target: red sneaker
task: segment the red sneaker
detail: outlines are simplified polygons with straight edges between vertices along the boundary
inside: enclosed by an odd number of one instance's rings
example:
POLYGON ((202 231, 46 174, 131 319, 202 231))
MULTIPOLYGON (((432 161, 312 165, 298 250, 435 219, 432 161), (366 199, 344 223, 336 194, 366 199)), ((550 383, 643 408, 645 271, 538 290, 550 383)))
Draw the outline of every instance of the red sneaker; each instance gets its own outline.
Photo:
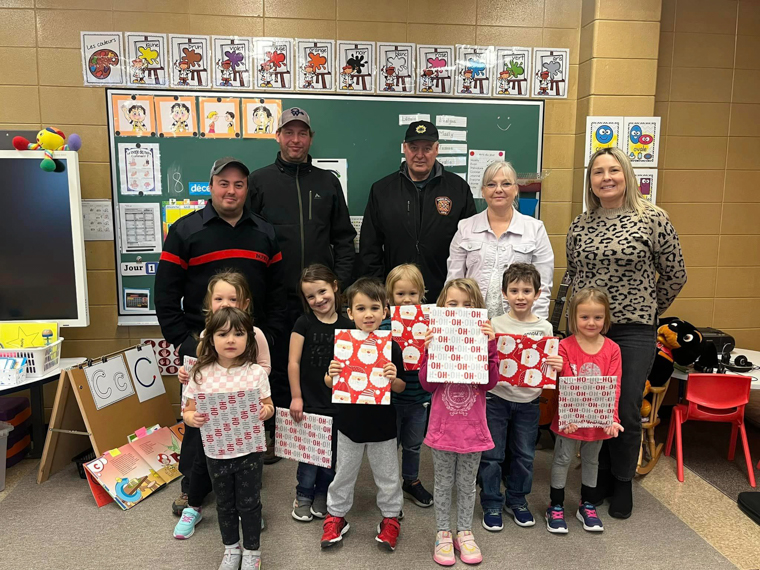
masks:
POLYGON ((400 524, 397 517, 391 518, 384 518, 378 526, 378 534, 375 539, 380 543, 385 546, 391 551, 395 550, 400 530, 400 524))
POLYGON ((334 545, 342 540, 343 536, 350 528, 350 526, 344 517, 336 517, 328 514, 323 524, 323 535, 321 541, 321 547, 326 548, 334 545))

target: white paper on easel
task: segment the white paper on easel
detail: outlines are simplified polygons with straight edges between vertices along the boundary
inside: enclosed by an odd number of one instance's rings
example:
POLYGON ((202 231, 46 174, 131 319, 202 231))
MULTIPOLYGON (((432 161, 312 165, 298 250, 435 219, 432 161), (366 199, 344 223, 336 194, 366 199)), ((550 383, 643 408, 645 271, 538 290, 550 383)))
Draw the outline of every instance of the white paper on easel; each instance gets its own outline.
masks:
POLYGON ((338 178, 342 188, 346 204, 348 204, 347 159, 338 159, 314 158, 312 161, 313 166, 329 171, 338 178))
POLYGON ((142 347, 129 350, 124 353, 130 373, 134 382, 134 386, 141 403, 166 393, 155 353, 153 349, 149 344, 142 347))
POLYGON ((467 181, 475 198, 482 198, 482 185, 483 175, 487 167, 492 163, 496 161, 503 161, 505 158, 505 151, 501 150, 471 150, 468 152, 469 158, 469 163, 467 181))
POLYGON ((120 354, 98 364, 85 368, 85 373, 97 411, 135 394, 125 362, 120 354))

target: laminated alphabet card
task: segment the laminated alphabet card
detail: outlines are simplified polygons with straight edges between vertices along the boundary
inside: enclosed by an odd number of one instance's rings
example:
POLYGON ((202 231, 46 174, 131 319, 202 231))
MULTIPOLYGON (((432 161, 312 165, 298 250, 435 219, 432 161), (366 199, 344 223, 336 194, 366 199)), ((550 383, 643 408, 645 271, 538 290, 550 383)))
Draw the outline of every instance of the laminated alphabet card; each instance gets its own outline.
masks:
POLYGON ((334 40, 304 39, 296 39, 296 62, 298 69, 298 80, 295 89, 306 91, 335 91, 335 84, 334 68, 335 64, 334 54, 335 44, 334 40))
POLYGON ((435 305, 409 305, 405 306, 391 306, 391 323, 393 340, 397 342, 402 350, 404 365, 404 370, 411 371, 419 370, 424 347, 424 342, 430 321, 429 317, 430 309, 435 305))
POLYGON ((332 398, 333 403, 390 405, 390 383, 383 373, 384 365, 391 361, 391 350, 392 344, 391 331, 375 331, 371 333, 356 330, 336 329, 335 334, 334 359, 344 364, 340 375, 334 379, 332 398))
POLYGON ((616 376, 578 376, 576 377, 559 377, 558 412, 558 428, 563 431, 569 424, 574 424, 579 428, 604 428, 609 426, 614 422, 618 380, 616 376))
POLYGON ((244 391, 211 393, 200 392, 196 394, 197 411, 209 419, 201 428, 203 446, 209 456, 218 457, 233 456, 266 451, 265 435, 263 422, 259 419, 260 404, 258 389, 244 391))
POLYGON ((442 307, 432 307, 430 311, 430 327, 434 336, 428 350, 427 382, 447 383, 488 384, 488 339, 480 328, 487 320, 487 309, 477 309, 442 307))
POLYGON ((555 370, 546 363, 546 357, 558 354, 559 346, 559 339, 552 337, 546 337, 536 340, 523 335, 503 334, 496 334, 500 381, 519 387, 541 388, 555 388, 557 375, 555 370))
POLYGON ((417 45, 417 94, 428 94, 451 95, 454 88, 453 84, 456 71, 456 66, 454 52, 454 46, 432 45, 417 45))
POLYGON ((375 42, 337 41, 337 62, 336 66, 337 80, 337 90, 342 93, 373 93, 375 88, 374 75, 376 70, 375 59, 375 42))
POLYGON ((387 94, 414 94, 415 44, 384 43, 380 42, 377 46, 378 78, 377 92, 387 94))
POLYGON ((332 468, 332 430, 333 418, 328 416, 305 413, 301 422, 297 422, 291 418, 288 408, 276 408, 275 451, 276 456, 326 468, 332 468))
POLYGON ((497 47, 495 53, 495 65, 493 87, 493 95, 498 96, 520 97, 527 98, 530 94, 531 48, 515 47, 497 47))
POLYGON ((121 85, 125 83, 124 56, 122 45, 122 36, 120 32, 80 32, 81 38, 84 86, 106 86, 121 85))
POLYGON ((209 66, 210 52, 210 41, 208 36, 196 36, 190 37, 183 35, 175 35, 169 34, 171 67, 170 83, 172 87, 199 88, 208 88, 212 85, 209 66))
POLYGON ((166 86, 168 82, 167 65, 167 40, 165 34, 125 32, 125 40, 128 57, 127 66, 127 82, 130 86, 139 87, 166 86))

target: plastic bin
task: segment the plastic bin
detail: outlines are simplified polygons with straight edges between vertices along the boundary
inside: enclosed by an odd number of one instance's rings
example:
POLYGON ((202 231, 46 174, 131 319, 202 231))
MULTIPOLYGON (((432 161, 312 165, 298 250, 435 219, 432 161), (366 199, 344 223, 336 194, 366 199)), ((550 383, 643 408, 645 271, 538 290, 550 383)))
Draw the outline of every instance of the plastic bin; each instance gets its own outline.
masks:
POLYGON ((26 374, 26 379, 35 379, 44 377, 47 372, 58 367, 61 353, 61 345, 64 339, 59 337, 59 340, 47 346, 41 347, 0 349, 0 357, 27 357, 26 374))
POLYGON ((6 459, 8 434, 14 429, 12 425, 4 422, 0 422, 0 491, 4 491, 5 485, 6 459))

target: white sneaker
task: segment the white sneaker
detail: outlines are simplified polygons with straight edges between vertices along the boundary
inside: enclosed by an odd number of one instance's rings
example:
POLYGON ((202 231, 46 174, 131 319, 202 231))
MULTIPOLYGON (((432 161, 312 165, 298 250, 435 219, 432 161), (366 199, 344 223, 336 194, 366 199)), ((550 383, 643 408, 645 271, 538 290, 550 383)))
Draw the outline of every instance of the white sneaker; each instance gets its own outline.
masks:
POLYGON ((239 547, 235 549, 225 549, 224 557, 219 567, 219 570, 237 570, 240 568, 242 556, 242 551, 239 547))
POLYGON ((261 560, 260 556, 247 552, 243 552, 242 559, 241 570, 259 570, 261 567, 261 560))

